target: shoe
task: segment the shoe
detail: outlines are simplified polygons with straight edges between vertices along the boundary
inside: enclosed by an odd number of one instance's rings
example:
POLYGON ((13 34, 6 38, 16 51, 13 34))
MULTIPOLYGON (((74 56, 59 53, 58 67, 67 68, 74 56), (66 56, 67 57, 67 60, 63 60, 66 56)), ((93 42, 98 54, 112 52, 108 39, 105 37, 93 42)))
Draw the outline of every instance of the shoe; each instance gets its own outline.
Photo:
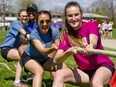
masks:
POLYGON ((32 76, 28 76, 26 80, 27 81, 33 80, 34 76, 35 75, 30 75, 32 76))
POLYGON ((29 87, 20 82, 19 83, 13 82, 13 85, 16 87, 29 87))

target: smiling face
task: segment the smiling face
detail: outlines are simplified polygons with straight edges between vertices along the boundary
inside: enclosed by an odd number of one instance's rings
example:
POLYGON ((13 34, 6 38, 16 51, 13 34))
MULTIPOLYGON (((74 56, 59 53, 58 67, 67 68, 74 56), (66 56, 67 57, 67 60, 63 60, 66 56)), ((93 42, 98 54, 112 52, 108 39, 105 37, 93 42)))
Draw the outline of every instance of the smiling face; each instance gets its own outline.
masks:
POLYGON ((26 10, 22 10, 19 15, 19 18, 21 22, 23 25, 27 24, 28 20, 28 16, 26 10))
POLYGON ((43 13, 39 15, 38 18, 38 23, 40 31, 42 34, 47 34, 49 30, 51 23, 51 21, 49 16, 50 15, 46 14, 43 13))
POLYGON ((71 6, 67 8, 66 11, 66 18, 67 22, 70 26, 76 30, 80 28, 82 24, 81 20, 82 18, 82 12, 81 12, 79 7, 77 6, 71 6))

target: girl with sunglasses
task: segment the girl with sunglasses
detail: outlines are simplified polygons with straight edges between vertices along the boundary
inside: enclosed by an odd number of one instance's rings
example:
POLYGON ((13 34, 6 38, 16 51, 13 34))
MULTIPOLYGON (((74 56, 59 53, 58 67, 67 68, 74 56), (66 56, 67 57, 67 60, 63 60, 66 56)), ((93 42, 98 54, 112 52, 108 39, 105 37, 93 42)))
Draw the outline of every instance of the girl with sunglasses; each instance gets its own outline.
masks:
POLYGON ((63 64, 59 64, 57 65, 53 63, 53 58, 51 58, 47 55, 51 55, 49 54, 56 51, 58 47, 57 47, 59 43, 59 33, 57 29, 52 26, 51 25, 51 14, 47 11, 43 10, 39 12, 38 12, 37 16, 37 20, 36 20, 38 24, 39 27, 33 31, 30 35, 30 43, 25 50, 25 52, 24 52, 20 61, 20 64, 26 68, 28 70, 34 74, 33 83, 32 82, 33 86, 34 87, 41 87, 42 85, 42 80, 44 72, 44 70, 51 71, 55 71, 62 68, 67 67, 63 64))
POLYGON ((99 54, 88 54, 86 50, 87 49, 99 49, 103 50, 104 49, 101 43, 101 40, 97 25, 92 22, 83 22, 82 19, 82 11, 80 6, 77 2, 71 1, 73 2, 69 2, 65 7, 65 26, 66 26, 65 30, 61 33, 61 40, 56 54, 54 58, 54 63, 59 64, 63 62, 70 56, 73 55, 75 60, 78 65, 78 68, 69 68, 63 69, 56 71, 55 78, 54 77, 53 87, 63 87, 63 84, 67 82, 77 85, 78 85, 81 87, 106 87, 108 84, 114 72, 114 63, 110 60, 108 56, 103 55, 99 54), (82 48, 86 51, 81 53, 77 52, 77 51, 78 48, 82 48))

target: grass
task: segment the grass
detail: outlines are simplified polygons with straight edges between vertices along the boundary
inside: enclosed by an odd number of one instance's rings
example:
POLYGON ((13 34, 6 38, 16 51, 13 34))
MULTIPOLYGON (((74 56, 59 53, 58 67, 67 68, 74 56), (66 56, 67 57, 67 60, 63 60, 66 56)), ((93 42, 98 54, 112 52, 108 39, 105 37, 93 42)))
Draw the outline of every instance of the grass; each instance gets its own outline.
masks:
MULTIPOLYGON (((13 70, 15 72, 15 66, 17 62, 16 61, 10 62, 8 62, 1 57, 1 54, 0 57, 0 87, 13 87, 12 83, 13 83, 15 77, 15 73, 12 72, 13 70), (8 65, 8 67, 10 67, 12 71, 8 70, 6 67, 1 64, 2 63, 4 63, 8 65)), ((45 72, 44 76, 43 81, 42 87, 51 87, 52 85, 52 80, 50 76, 49 72, 45 72)), ((69 58, 64 62, 68 65, 66 66, 73 67, 77 67, 77 66, 72 56, 69 58)), ((5 37, 7 33, 7 31, 0 31, 0 44, 2 44, 3 40, 5 37)), ((113 39, 116 39, 116 27, 113 31, 113 39)), ((72 84, 67 84, 67 86, 65 87, 76 87, 78 86, 70 85, 72 84)), ((111 57, 111 58, 115 64, 116 66, 116 59, 113 57, 111 57)), ((29 87, 31 87, 31 81, 26 83, 26 85, 27 83, 29 87)), ((110 50, 116 51, 116 50, 112 49, 105 48, 105 49, 110 50)), ((25 73, 23 71, 22 76, 25 77, 25 73)))

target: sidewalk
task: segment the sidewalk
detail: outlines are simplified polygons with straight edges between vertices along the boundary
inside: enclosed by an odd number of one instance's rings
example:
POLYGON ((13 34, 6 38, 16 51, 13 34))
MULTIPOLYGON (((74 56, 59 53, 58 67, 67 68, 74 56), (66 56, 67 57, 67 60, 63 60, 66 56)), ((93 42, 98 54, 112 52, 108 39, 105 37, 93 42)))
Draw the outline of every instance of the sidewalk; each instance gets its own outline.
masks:
POLYGON ((110 39, 112 40, 108 39, 102 39, 101 42, 102 40, 102 45, 105 47, 109 48, 116 49, 116 40, 110 39))

